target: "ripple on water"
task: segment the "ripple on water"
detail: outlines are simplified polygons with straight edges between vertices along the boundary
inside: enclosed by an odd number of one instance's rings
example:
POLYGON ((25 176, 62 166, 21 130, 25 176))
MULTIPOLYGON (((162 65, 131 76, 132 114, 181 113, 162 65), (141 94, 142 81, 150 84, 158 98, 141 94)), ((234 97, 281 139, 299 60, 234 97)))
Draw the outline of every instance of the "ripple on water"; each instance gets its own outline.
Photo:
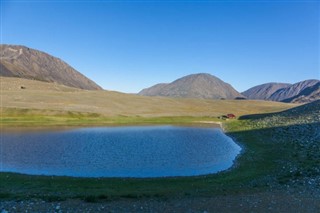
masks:
POLYGON ((240 147, 218 128, 206 128, 163 126, 142 126, 137 127, 109 127, 85 128, 63 131, 21 132, 3 133, 1 142, 2 152, 1 156, 2 164, 1 171, 14 172, 28 174, 85 177, 154 177, 177 176, 190 176, 216 173, 231 167, 235 158, 240 152, 240 147))

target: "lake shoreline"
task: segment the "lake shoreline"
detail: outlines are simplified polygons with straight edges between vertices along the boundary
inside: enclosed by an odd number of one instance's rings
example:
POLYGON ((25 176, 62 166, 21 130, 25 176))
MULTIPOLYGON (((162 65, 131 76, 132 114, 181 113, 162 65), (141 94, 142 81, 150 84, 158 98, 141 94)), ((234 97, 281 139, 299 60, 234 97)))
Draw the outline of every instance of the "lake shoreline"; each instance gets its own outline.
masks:
POLYGON ((232 166, 234 159, 240 150, 239 146, 219 128, 191 126, 163 125, 148 126, 94 127, 87 128, 41 131, 13 132, 2 135, 2 149, 3 151, 2 162, 3 171, 34 175, 80 177, 84 178, 88 177, 95 178, 156 178, 179 177, 189 177, 213 174, 227 170, 232 166), (140 165, 139 159, 144 159, 144 165, 136 168, 135 164, 140 165), (80 174, 75 166, 79 164, 83 165, 80 174), (94 166, 95 165, 104 168, 104 173, 94 166), (93 161, 88 168, 85 166, 87 161, 93 161), (90 154, 90 150, 95 149, 99 145, 99 149, 90 154), (36 156, 31 157, 29 153, 37 153, 36 156), (24 159, 28 164, 23 163, 18 159, 24 159), (129 161, 125 164, 121 164, 125 159, 129 161), (20 156, 13 159, 12 155, 20 156), (42 152, 48 153, 43 157, 42 152), (138 172, 130 171, 135 168, 138 172), (24 151, 20 150, 19 147, 23 147, 24 151), (171 141, 165 146, 166 141, 171 141), (78 159, 76 164, 73 159, 78 159), (110 166, 117 163, 116 167, 110 166), (33 159, 41 160, 33 162, 33 159), (104 159, 102 163, 98 159, 104 159), (84 153, 82 149, 88 150, 84 153), (68 147, 68 150, 61 147, 68 147), (196 151, 193 147, 198 147, 196 151), (61 158, 65 159, 63 161, 59 160, 61 158), (47 161, 52 162, 47 165, 47 161), (65 165, 64 161, 69 162, 65 165), (152 147, 158 147, 156 150, 152 147), (138 160, 136 164, 134 159, 138 160), (72 142, 75 137, 76 141, 72 142), (21 154, 13 154, 17 152, 21 154), (106 152, 109 154, 101 154, 106 152), (129 170, 125 172, 126 168, 129 170))
POLYGON ((223 127, 222 122, 218 122, 212 121, 213 122, 201 121, 196 121, 192 122, 178 123, 172 122, 174 123, 137 123, 112 123, 108 124, 104 123, 98 124, 76 125, 46 125, 22 126, 21 125, 17 126, 4 125, 0 126, 0 129, 2 133, 24 132, 47 131, 59 131, 84 128, 109 127, 120 127, 141 126, 164 126, 168 125, 186 127, 190 127, 209 128, 207 127, 219 128, 223 130, 224 131, 223 127))
MULTIPOLYGON (((255 129, 256 122, 250 121, 245 121, 236 120, 223 123, 226 134, 245 147, 245 154, 240 154, 236 161, 237 165, 231 170, 211 175, 206 175, 193 177, 163 178, 144 178, 140 179, 132 178, 76 178, 51 176, 51 177, 24 175, 13 173, 0 173, 0 182, 4 182, 7 184, 1 186, 0 196, 0 200, 26 200, 35 199, 53 202, 67 202, 71 199, 82 200, 82 202, 94 202, 101 203, 117 200, 128 202, 127 199, 133 200, 149 199, 158 200, 180 198, 190 198, 215 197, 224 196, 229 199, 230 196, 237 196, 240 198, 244 196, 250 196, 256 193, 270 193, 273 195, 280 193, 296 193, 300 194, 303 191, 308 194, 305 188, 307 183, 300 186, 292 183, 287 177, 282 175, 286 170, 283 169, 282 162, 283 157, 296 150, 290 146, 280 150, 277 143, 267 143, 274 129, 255 129)), ((320 193, 314 192, 315 196, 320 193)), ((283 138, 288 136, 286 133, 283 138)))

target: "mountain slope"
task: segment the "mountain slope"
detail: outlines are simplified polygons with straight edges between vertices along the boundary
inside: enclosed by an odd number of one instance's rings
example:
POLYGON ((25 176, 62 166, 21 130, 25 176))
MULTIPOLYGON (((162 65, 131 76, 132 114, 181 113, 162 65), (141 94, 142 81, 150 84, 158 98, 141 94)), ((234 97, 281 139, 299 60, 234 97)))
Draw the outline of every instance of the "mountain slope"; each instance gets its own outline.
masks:
POLYGON ((292 103, 307 103, 312 102, 316 100, 320 100, 320 82, 319 82, 314 85, 306 88, 304 89, 297 95, 287 99, 284 99, 283 102, 292 103))
POLYGON ((287 87, 291 85, 292 84, 282 83, 275 83, 271 82, 273 83, 268 83, 259 85, 251 88, 241 93, 242 94, 249 99, 266 100, 268 100, 273 93, 280 89, 286 88, 287 87))
POLYGON ((164 88, 166 88, 164 87, 169 84, 164 83, 160 83, 158 84, 157 84, 151 87, 144 89, 139 92, 139 95, 150 96, 156 96, 153 94, 156 94, 164 88))
POLYGON ((100 86, 77 71, 60 59, 52 56, 46 53, 23 46, 13 45, 0 45, 0 76, 12 77, 16 77, 28 79, 31 79, 49 82, 53 82, 64 85, 82 89, 93 90, 101 90, 100 86))
POLYGON ((270 96, 269 100, 276 101, 282 101, 289 100, 294 97, 297 98, 303 95, 303 91, 309 87, 311 87, 315 85, 320 82, 319 80, 311 79, 313 80, 307 80, 296 83, 288 87, 278 90, 270 96))
POLYGON ((235 90, 231 85, 224 82, 218 78, 209 74, 201 73, 199 74, 194 74, 183 77, 176 80, 171 83, 167 84, 158 84, 149 88, 144 89, 138 93, 140 94, 138 95, 155 96, 181 97, 188 98, 214 99, 233 99, 237 97, 244 97, 240 93, 235 90))

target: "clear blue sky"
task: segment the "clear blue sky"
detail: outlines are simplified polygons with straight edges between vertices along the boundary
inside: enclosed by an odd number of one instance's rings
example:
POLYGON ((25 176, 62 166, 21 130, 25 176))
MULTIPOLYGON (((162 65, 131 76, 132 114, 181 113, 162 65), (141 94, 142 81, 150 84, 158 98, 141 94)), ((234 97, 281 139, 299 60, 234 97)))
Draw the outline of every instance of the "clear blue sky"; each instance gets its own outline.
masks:
POLYGON ((311 78, 320 79, 319 50, 320 1, 177 1, 66 1, 5 1, 1 0, 1 44, 19 44, 43 51, 62 59, 79 71, 93 80, 106 89, 127 92, 135 92, 161 82, 169 82, 188 74, 204 72, 212 74, 233 85, 237 90, 242 91, 258 84, 269 82, 287 82, 292 83, 311 78))

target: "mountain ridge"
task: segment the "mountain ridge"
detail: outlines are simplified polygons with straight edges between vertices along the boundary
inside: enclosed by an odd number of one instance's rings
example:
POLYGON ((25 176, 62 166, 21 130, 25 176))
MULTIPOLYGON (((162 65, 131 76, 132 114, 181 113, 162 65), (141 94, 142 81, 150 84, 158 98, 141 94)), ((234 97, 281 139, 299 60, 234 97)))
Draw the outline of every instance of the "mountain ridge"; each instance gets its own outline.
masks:
POLYGON ((304 90, 309 87, 311 87, 320 82, 319 80, 313 79, 308 79, 310 80, 306 80, 298 82, 290 86, 279 90, 274 93, 270 96, 269 100, 276 101, 283 101, 287 99, 289 99, 295 96, 296 97, 304 90))
POLYGON ((285 87, 291 86, 291 84, 285 83, 269 82, 271 83, 266 83, 259 85, 253 87, 241 93, 242 94, 249 99, 258 100, 268 100, 273 93, 280 89, 287 88, 285 87))
POLYGON ((308 103, 320 99, 320 81, 316 79, 309 79, 292 84, 282 83, 272 83, 274 82, 258 85, 247 90, 241 93, 249 99, 258 100, 265 100, 282 102, 291 103, 308 103))

